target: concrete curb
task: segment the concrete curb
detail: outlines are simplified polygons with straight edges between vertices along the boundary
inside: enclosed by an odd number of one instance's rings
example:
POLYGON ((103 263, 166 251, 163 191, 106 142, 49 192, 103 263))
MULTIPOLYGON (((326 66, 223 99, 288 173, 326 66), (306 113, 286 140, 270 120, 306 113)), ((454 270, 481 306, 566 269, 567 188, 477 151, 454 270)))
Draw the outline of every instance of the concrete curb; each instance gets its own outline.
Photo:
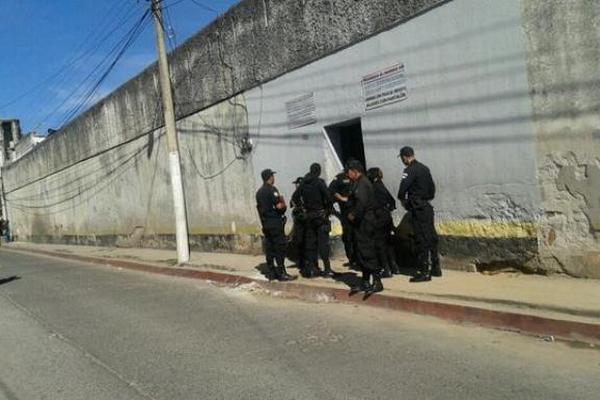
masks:
POLYGON ((3 247, 3 250, 24 253, 31 253, 59 258, 170 276, 205 280, 234 287, 245 284, 254 284, 271 293, 275 292, 283 297, 310 300, 322 300, 365 305, 431 316, 454 322, 475 324, 490 328, 514 331, 532 335, 557 338, 571 341, 600 342, 600 324, 555 319, 532 315, 424 300, 380 294, 374 295, 364 301, 361 295, 349 296, 348 290, 335 288, 313 286, 295 282, 286 283, 265 281, 233 274, 187 268, 166 267, 140 262, 86 256, 35 249, 25 248, 16 249, 3 247))

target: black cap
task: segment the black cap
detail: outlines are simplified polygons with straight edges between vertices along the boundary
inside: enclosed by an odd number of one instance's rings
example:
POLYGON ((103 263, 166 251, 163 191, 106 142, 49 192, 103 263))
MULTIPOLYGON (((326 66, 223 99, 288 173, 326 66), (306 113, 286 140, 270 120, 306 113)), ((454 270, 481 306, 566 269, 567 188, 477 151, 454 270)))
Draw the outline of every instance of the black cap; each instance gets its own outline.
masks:
POLYGON ((310 173, 316 176, 320 176, 321 172, 321 165, 318 163, 314 163, 310 165, 309 171, 310 173))
POLYGON ((261 172, 261 174, 262 180, 265 182, 272 176, 277 172, 270 169, 266 169, 261 172))
POLYGON ((412 147, 408 146, 405 146, 400 149, 400 151, 398 157, 410 157, 414 156, 414 151, 412 147))
POLYGON ((351 170, 353 169, 362 173, 364 173, 364 168, 361 162, 353 159, 353 160, 348 161, 347 165, 346 166, 346 171, 351 170))
POLYGON ((304 178, 302 177, 297 177, 295 181, 291 182, 294 184, 298 184, 302 183, 302 182, 304 178))
POLYGON ((369 168, 366 174, 369 179, 369 180, 374 181, 380 176, 380 168, 376 167, 371 167, 373 168, 369 168))

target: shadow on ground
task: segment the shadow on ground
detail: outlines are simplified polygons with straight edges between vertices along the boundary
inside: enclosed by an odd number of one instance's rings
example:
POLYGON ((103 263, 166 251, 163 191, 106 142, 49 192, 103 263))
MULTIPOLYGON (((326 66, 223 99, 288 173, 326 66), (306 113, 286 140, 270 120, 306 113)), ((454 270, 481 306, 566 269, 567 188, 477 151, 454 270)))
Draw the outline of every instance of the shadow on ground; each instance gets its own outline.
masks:
POLYGON ((20 279, 22 278, 18 276, 11 276, 11 277, 0 279, 0 285, 6 284, 20 279))

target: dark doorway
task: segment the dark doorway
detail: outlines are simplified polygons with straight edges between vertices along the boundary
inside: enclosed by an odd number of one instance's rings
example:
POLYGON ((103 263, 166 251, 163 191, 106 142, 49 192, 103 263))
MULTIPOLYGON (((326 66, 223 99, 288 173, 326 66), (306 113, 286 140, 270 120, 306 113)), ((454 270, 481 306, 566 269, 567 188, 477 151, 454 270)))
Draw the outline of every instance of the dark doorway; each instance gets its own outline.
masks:
POLYGON ((360 118, 324 127, 332 146, 343 166, 348 160, 352 158, 358 160, 366 167, 366 162, 364 148, 363 137, 360 118))

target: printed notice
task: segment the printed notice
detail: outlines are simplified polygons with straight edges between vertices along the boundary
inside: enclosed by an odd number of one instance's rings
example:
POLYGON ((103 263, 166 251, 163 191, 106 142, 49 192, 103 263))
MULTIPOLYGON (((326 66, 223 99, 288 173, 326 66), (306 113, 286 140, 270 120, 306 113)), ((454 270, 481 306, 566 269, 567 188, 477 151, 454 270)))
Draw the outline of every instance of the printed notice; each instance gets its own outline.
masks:
POLYGON ((362 86, 366 111, 370 110, 407 99, 408 95, 407 88, 407 79, 405 73, 405 65, 401 63, 385 69, 368 75, 362 78, 362 86))
POLYGON ((288 128, 293 129, 313 124, 317 122, 316 113, 316 109, 314 101, 314 93, 308 93, 285 103, 287 113, 288 123, 288 128))

